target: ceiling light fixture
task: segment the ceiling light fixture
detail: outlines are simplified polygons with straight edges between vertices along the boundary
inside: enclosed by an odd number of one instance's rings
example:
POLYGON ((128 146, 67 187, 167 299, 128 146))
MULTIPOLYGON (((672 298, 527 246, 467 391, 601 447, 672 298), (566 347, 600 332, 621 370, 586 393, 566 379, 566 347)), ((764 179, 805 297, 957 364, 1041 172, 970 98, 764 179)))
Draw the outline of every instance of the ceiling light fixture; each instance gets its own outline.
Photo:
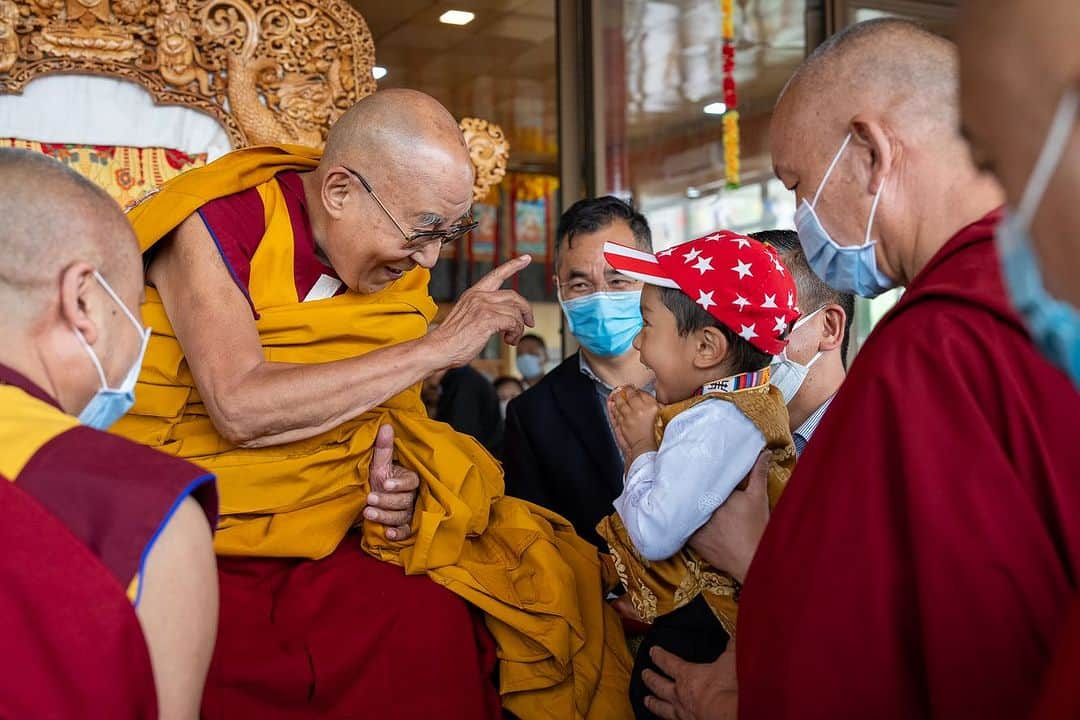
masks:
POLYGON ((723 115, 727 110, 727 106, 722 102, 713 102, 706 105, 703 109, 704 113, 711 115, 723 115))
POLYGON ((467 11, 453 10, 448 10, 441 15, 439 19, 441 23, 462 26, 467 24, 474 20, 475 14, 467 11))
POLYGON ((388 74, 388 70, 384 67, 378 66, 372 66, 372 75, 375 80, 380 80, 388 74))

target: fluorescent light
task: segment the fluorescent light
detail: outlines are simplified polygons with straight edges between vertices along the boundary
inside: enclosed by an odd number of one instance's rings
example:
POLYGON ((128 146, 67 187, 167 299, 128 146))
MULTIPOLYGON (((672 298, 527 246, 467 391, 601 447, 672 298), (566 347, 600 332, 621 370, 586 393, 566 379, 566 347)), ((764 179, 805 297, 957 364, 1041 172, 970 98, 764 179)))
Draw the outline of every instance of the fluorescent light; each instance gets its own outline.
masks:
POLYGON ((695 199, 701 197, 701 190, 694 186, 690 186, 686 188, 685 194, 687 198, 691 199, 695 199))
POLYGON ((706 114, 715 115, 723 115, 727 110, 727 106, 722 102, 714 102, 706 105, 703 110, 706 114))
POLYGON ((454 10, 448 10, 441 15, 439 19, 443 24, 460 25, 466 25, 472 21, 475 17, 474 13, 466 11, 454 10))
POLYGON ((375 80, 379 80, 387 75, 388 71, 385 67, 377 66, 372 66, 372 75, 375 80))

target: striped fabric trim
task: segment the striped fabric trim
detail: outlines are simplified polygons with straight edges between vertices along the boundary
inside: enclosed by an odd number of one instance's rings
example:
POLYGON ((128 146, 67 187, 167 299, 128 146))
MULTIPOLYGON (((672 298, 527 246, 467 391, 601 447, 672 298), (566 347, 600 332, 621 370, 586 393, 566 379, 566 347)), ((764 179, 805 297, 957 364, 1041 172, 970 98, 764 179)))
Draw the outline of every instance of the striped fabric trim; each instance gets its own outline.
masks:
POLYGON ((652 285, 679 289, 678 284, 666 275, 653 254, 616 243, 604 242, 604 257, 612 267, 626 275, 652 285))
POLYGON ((768 386, 772 370, 768 367, 758 371, 740 374, 713 381, 704 385, 697 391, 696 395, 704 395, 715 392, 732 392, 768 386))

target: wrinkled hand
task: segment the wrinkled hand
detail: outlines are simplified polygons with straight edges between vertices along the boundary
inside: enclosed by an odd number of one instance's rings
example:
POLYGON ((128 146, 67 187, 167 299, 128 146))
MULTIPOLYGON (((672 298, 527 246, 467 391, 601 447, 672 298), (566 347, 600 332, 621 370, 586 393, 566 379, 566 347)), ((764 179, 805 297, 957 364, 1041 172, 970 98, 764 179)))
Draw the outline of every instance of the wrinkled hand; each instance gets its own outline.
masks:
POLYGON ((613 390, 608 397, 608 406, 616 437, 628 465, 640 454, 657 449, 654 431, 656 419, 660 406, 650 394, 632 386, 623 386, 613 390))
POLYGON ((411 523, 420 480, 416 473, 392 462, 394 433, 390 425, 382 425, 376 436, 373 456, 369 471, 369 479, 372 491, 367 498, 367 503, 362 516, 367 520, 387 526, 386 537, 391 540, 399 541, 407 539, 411 533, 411 523))
POLYGON ((652 693, 645 701, 646 706, 652 713, 665 720, 735 720, 737 716, 737 686, 735 670, 735 646, 733 641, 725 652, 714 662, 704 664, 690 663, 658 647, 652 647, 650 657, 663 674, 648 670, 643 672, 643 680, 652 693))
POLYGON ((499 332, 507 344, 516 345, 525 331, 525 327, 535 327, 531 305, 515 291, 499 289, 503 283, 530 263, 530 256, 524 255, 507 262, 493 270, 464 292, 445 318, 426 338, 437 356, 444 359, 444 367, 459 367, 471 362, 487 343, 491 335, 499 332))
POLYGON ((730 574, 740 583, 744 582, 746 574, 765 529, 769 516, 767 488, 767 477, 771 453, 766 450, 761 453, 745 481, 746 489, 736 489, 713 514, 709 521, 690 538, 690 544, 709 564, 730 574))

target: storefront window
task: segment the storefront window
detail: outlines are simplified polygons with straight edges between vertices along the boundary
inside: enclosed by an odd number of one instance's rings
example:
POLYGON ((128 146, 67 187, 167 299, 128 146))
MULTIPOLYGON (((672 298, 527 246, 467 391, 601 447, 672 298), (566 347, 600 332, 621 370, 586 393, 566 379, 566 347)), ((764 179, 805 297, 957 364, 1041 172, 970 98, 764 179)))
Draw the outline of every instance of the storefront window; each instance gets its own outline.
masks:
POLYGON ((772 174, 767 148, 768 116, 783 85, 805 54, 805 3, 801 0, 750 0, 732 3, 734 11, 735 78, 740 116, 742 188, 726 188, 722 114, 715 114, 725 97, 723 89, 722 3, 718 0, 615 0, 602 3, 603 77, 604 190, 631 198, 653 218, 658 214, 663 219, 660 236, 669 245, 722 225, 747 232, 773 226, 776 219, 790 221, 792 202, 770 185, 772 174))

